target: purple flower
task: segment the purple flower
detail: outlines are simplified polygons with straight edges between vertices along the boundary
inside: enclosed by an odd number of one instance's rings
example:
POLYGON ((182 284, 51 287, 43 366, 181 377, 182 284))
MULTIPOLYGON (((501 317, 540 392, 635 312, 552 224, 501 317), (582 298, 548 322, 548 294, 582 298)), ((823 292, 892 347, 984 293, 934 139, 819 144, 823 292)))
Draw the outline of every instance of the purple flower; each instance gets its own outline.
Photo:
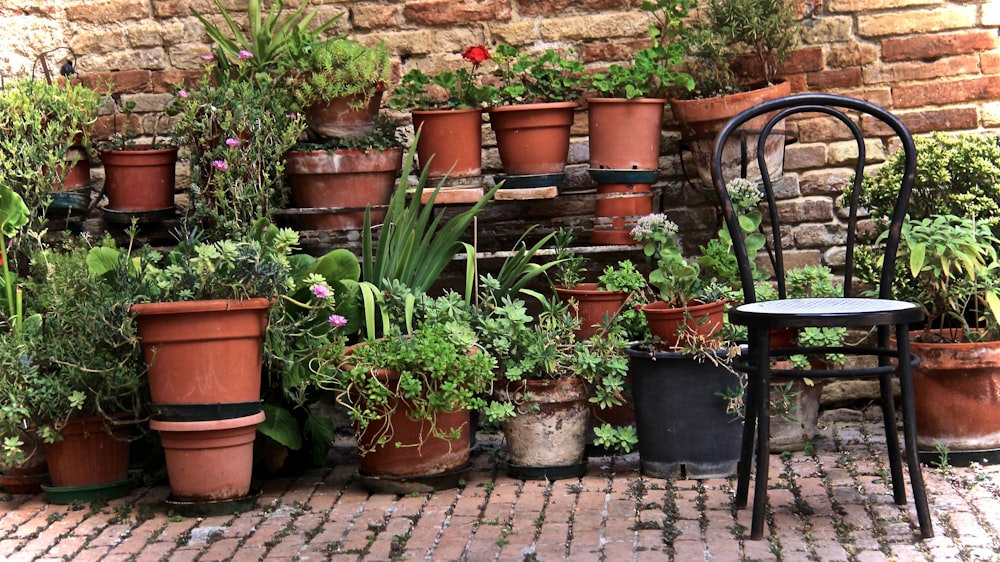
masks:
POLYGON ((238 59, 242 61, 242 60, 246 60, 252 58, 253 58, 253 54, 249 51, 245 50, 240 50, 238 54, 238 59))
POLYGON ((294 113, 289 113, 285 116, 288 118, 293 120, 298 118, 298 117, 297 113, 292 112, 294 113))
POLYGON ((212 166, 217 169, 220 170, 227 170, 229 166, 228 163, 222 160, 213 160, 212 162, 212 166))
POLYGON ((234 138, 227 138, 225 142, 228 146, 233 147, 239 146, 242 142, 238 139, 234 138))
POLYGON ((315 284, 310 288, 315 297, 321 299, 325 299, 330 295, 330 291, 328 287, 322 284, 315 284))
POLYGON ((177 95, 178 97, 186 99, 189 95, 187 91, 182 89, 177 91, 177 95))
POLYGON ((342 316, 334 314, 329 317, 328 321, 333 327, 337 328, 345 326, 347 323, 347 319, 342 316))
POLYGON ((205 61, 213 61, 214 59, 214 55, 210 54, 206 54, 201 56, 201 59, 205 61))

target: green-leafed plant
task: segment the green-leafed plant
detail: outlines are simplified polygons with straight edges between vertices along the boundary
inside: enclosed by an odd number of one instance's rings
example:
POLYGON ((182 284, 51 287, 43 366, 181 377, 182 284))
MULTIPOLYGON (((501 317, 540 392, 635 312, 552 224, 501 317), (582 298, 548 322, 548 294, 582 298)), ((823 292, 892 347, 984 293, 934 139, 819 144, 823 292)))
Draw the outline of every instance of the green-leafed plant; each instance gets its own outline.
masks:
POLYGON ((580 61, 563 57, 553 49, 547 49, 541 53, 521 53, 511 45, 501 44, 494 51, 493 58, 497 65, 493 74, 499 78, 498 97, 491 105, 511 105, 515 104, 572 101, 578 99, 586 89, 589 81, 584 73, 584 66, 580 61))
POLYGON ((493 379, 494 362, 490 354, 475 350, 480 336, 472 329, 469 305, 460 295, 449 293, 434 299, 421 292, 414 292, 396 282, 384 302, 385 307, 398 311, 409 309, 412 319, 406 330, 399 323, 387 325, 385 337, 369 340, 353 348, 336 383, 338 401, 346 407, 359 437, 370 428, 377 428, 361 446, 363 454, 375 447, 396 443, 391 417, 398 407, 407 407, 410 418, 431 424, 429 434, 442 439, 453 440, 459 438, 461 428, 443 428, 434 426, 436 414, 465 409, 478 409, 486 405, 482 395, 490 389, 493 379), (399 384, 387 385, 385 379, 374 376, 374 372, 387 369, 398 371, 399 384))
MULTIPOLYGON (((977 222, 989 225, 995 234, 1000 234, 1000 141, 997 137, 970 134, 954 135, 936 133, 914 139, 917 149, 917 166, 913 188, 907 212, 911 219, 923 219, 935 215, 949 215, 974 217, 977 222)), ((875 221, 891 216, 903 173, 904 159, 903 151, 897 151, 875 173, 866 175, 862 184, 860 196, 861 205, 867 209, 875 221)))
MULTIPOLYGON (((951 215, 940 215, 919 219, 910 219, 904 223, 898 252, 894 296, 898 299, 921 304, 928 318, 919 340, 932 342, 944 338, 948 341, 991 341, 1000 338, 1000 263, 997 259, 998 240, 987 225, 970 218, 951 215)), ((881 258, 877 243, 867 259, 881 267, 881 258)), ((859 277, 866 274, 866 270, 860 270, 859 277)))
POLYGON ((83 141, 86 126, 96 119, 101 99, 95 91, 74 81, 61 81, 51 84, 41 81, 23 79, 7 84, 0 92, 0 185, 8 186, 21 196, 33 214, 33 228, 40 228, 53 191, 57 189, 75 162, 67 159, 67 149, 83 141))
POLYGON ((400 135, 398 122, 383 114, 378 114, 373 121, 374 127, 371 133, 357 137, 343 137, 326 139, 321 141, 309 140, 301 140, 293 145, 291 150, 298 151, 307 151, 322 150, 326 151, 343 150, 356 150, 382 152, 395 147, 400 147, 403 143, 400 135))
POLYGON ((605 70, 594 75, 591 81, 591 87, 605 97, 632 99, 664 96, 668 89, 678 87, 690 91, 694 86, 694 81, 688 73, 678 70, 686 54, 683 43, 678 40, 684 30, 684 22, 689 8, 687 3, 668 0, 644 0, 640 6, 642 10, 652 13, 656 22, 649 25, 648 33, 653 45, 635 52, 634 59, 625 64, 612 64, 605 70))
POLYGON ((678 227, 663 214, 654 213, 640 218, 631 234, 636 241, 642 243, 645 256, 653 262, 653 268, 649 275, 649 284, 659 292, 660 298, 676 307, 684 307, 690 302, 701 297, 705 284, 701 276, 701 271, 697 262, 688 261, 684 256, 677 235, 678 227))
MULTIPOLYGON (((754 256, 766 246, 766 238, 759 230, 763 217, 759 205, 763 198, 763 194, 753 182, 742 178, 735 178, 726 185, 738 219, 741 232, 748 256, 754 256)), ((727 228, 723 227, 718 231, 717 236, 699 248, 701 253, 697 260, 704 273, 714 277, 721 283, 731 288, 726 296, 735 302, 742 302, 741 282, 736 258, 733 248, 733 241, 727 228)), ((762 284, 766 278, 765 274, 758 269, 755 262, 751 262, 755 281, 762 284)))
POLYGON ((351 96, 359 96, 358 106, 364 106, 373 95, 384 88, 389 79, 391 68, 389 50, 383 42, 370 47, 349 39, 337 39, 317 44, 303 59, 294 61, 288 79, 300 107, 305 108, 317 102, 326 102, 336 98, 351 96))
POLYGON ((192 12, 201 23, 209 36, 217 46, 223 59, 220 64, 233 64, 244 61, 256 71, 265 71, 276 75, 290 59, 299 57, 320 46, 327 40, 320 38, 344 15, 342 13, 311 27, 320 9, 308 10, 310 2, 302 2, 293 13, 284 14, 284 0, 274 0, 265 13, 262 0, 247 0, 247 28, 241 27, 220 0, 215 0, 216 7, 226 23, 225 29, 219 27, 193 8, 192 12))
POLYGON ((455 70, 446 70, 430 76, 419 69, 412 69, 403 76, 400 85, 395 88, 388 103, 389 107, 399 110, 432 110, 481 108, 496 96, 496 87, 481 83, 481 78, 476 76, 476 72, 482 62, 493 58, 484 45, 468 47, 462 54, 463 58, 472 64, 471 70, 463 67, 455 70))
POLYGON ((173 131, 175 142, 190 149, 192 209, 188 219, 214 239, 222 239, 234 232, 245 232, 259 219, 271 219, 273 210, 284 207, 288 196, 283 186, 284 163, 282 155, 292 147, 305 127, 304 120, 295 114, 291 97, 274 79, 264 73, 241 79, 213 80, 207 72, 193 90, 179 89, 168 110, 177 116, 173 131))

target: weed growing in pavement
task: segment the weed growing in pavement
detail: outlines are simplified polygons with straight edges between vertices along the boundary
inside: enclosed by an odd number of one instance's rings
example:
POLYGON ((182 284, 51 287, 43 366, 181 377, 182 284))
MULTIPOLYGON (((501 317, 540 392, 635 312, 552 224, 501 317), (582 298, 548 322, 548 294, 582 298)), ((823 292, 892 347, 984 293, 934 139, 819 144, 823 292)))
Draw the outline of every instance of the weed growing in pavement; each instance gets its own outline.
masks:
POLYGON ((814 441, 810 440, 806 440, 803 449, 803 453, 807 456, 813 456, 816 451, 816 445, 814 441))
POLYGON ((65 516, 65 512, 54 512, 49 514, 46 518, 46 522, 50 525, 58 521, 62 520, 65 516))
POLYGON ((935 442, 935 449, 938 455, 936 466, 945 472, 952 467, 949 462, 949 449, 947 445, 937 440, 935 442))

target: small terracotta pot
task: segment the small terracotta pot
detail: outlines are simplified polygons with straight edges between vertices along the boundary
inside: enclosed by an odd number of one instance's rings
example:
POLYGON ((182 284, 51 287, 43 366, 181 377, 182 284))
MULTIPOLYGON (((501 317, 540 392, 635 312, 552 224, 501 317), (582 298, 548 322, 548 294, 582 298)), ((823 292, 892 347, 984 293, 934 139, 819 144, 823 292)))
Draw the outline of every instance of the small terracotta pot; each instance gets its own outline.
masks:
POLYGON ((363 95, 359 94, 338 98, 325 102, 317 102, 312 104, 304 110, 305 119, 309 128, 316 134, 326 138, 359 138, 370 134, 374 129, 374 117, 378 114, 383 94, 383 90, 379 90, 366 100, 363 95))
POLYGON ((253 445, 257 425, 265 420, 265 414, 260 412, 250 416, 220 420, 189 422, 171 422, 151 420, 150 427, 160 433, 172 495, 174 501, 222 501, 240 498, 249 494, 253 464, 253 445))
POLYGON ((604 323, 606 318, 613 318, 620 310, 629 294, 623 291, 616 291, 600 290, 597 283, 581 283, 572 288, 555 287, 555 291, 561 300, 566 303, 573 302, 572 311, 580 320, 580 328, 575 332, 577 337, 582 340, 588 339, 599 331, 598 326, 604 323))
POLYGON ((554 174, 563 173, 568 157, 570 135, 577 106, 577 102, 555 102, 549 103, 514 105, 489 109, 491 127, 495 133, 498 150, 505 173, 512 176, 554 174))
POLYGON ((137 314, 137 327, 146 361, 149 365, 148 372, 152 402, 166 404, 210 404, 236 402, 251 402, 259 400, 263 340, 268 318, 269 300, 264 297, 245 300, 213 300, 133 304, 131 310, 137 314))
POLYGON ((173 148, 100 151, 100 157, 104 165, 105 173, 105 194, 108 199, 107 208, 114 211, 143 212, 167 209, 174 206, 174 195, 178 147, 173 148))
POLYGON ((83 418, 70 418, 61 430, 63 440, 55 443, 45 443, 44 448, 51 480, 53 487, 82 487, 119 482, 128 479, 129 444, 127 440, 131 427, 111 424, 102 415, 83 418))
POLYGON ((630 233, 640 217, 651 214, 653 209, 652 192, 649 184, 632 184, 598 183, 595 201, 595 220, 590 242, 596 245, 638 245, 630 233))
POLYGON ((642 310, 646 317, 648 326, 652 334, 661 339, 661 346, 672 350, 680 346, 683 338, 679 336, 681 330, 699 336, 710 337, 723 326, 725 301, 720 301, 702 304, 691 303, 685 308, 672 306, 662 300, 645 305, 642 310))
POLYGON ((86 149, 81 146, 71 146, 68 150, 65 160, 69 168, 61 184, 54 187, 56 191, 68 191, 89 188, 91 179, 89 158, 86 149))
POLYGON ((610 98, 590 98, 588 102, 590 162, 591 168, 626 170, 655 170, 659 168, 660 142, 665 99, 647 98, 634 99, 610 98))
POLYGON ((426 167, 429 177, 467 178, 481 176, 482 134, 482 110, 477 108, 464 110, 412 111, 414 129, 420 132, 416 148, 418 165, 423 171, 426 167))

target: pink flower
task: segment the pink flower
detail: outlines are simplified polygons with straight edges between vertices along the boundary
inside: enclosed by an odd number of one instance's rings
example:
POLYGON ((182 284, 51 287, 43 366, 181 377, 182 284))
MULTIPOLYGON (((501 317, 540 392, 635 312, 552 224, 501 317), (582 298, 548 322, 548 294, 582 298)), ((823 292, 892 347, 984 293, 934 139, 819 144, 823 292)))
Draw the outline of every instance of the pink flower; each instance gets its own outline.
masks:
POLYGON ((337 328, 345 326, 347 323, 347 319, 342 316, 334 314, 329 317, 328 321, 333 327, 337 328))
POLYGON ((228 163, 222 160, 214 160, 211 165, 215 168, 222 171, 227 170, 229 166, 228 163))
POLYGON ((253 58, 253 54, 249 51, 245 50, 240 50, 238 54, 238 59, 242 61, 242 60, 246 60, 252 58, 253 58))
POLYGON ((213 61, 214 59, 214 55, 210 54, 206 54, 201 56, 201 59, 205 61, 213 61))
POLYGON ((315 297, 321 299, 325 299, 329 296, 330 292, 329 288, 322 284, 315 284, 310 288, 315 297))
POLYGON ((184 99, 188 98, 189 94, 186 90, 180 89, 182 90, 178 90, 177 95, 179 97, 184 99))
POLYGON ((242 142, 238 139, 234 138, 227 138, 225 142, 228 146, 233 147, 239 146, 242 142))

